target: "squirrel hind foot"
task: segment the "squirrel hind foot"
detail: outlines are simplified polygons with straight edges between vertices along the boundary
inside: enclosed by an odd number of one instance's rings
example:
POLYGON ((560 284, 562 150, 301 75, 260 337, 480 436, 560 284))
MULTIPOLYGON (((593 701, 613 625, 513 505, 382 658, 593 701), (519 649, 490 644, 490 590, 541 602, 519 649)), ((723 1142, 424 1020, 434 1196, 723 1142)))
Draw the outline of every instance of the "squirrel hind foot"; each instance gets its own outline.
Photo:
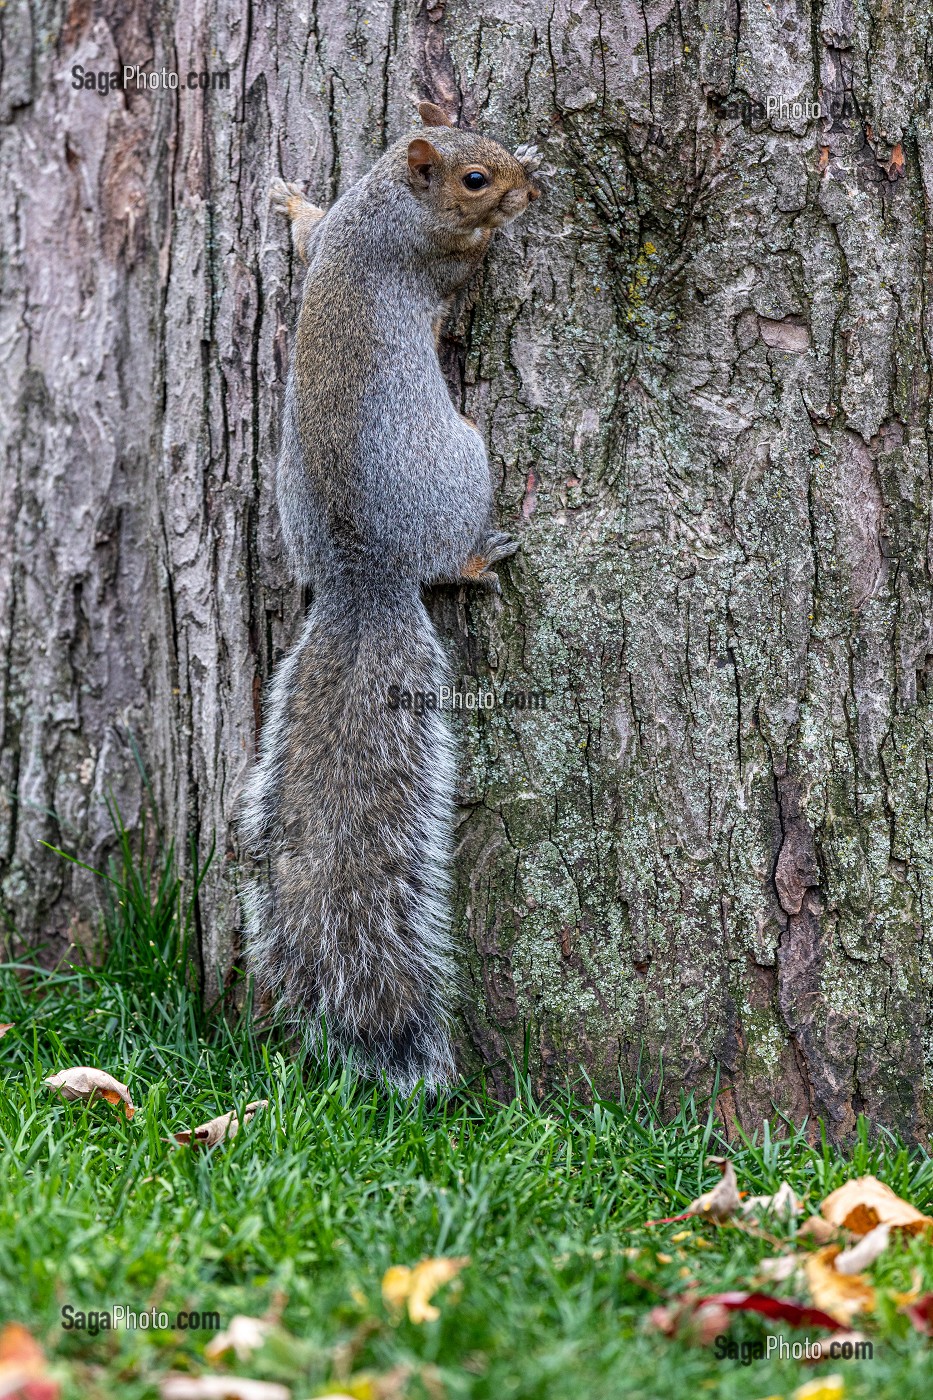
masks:
POLYGON ((479 552, 471 556, 463 566, 461 576, 464 581, 480 584, 493 589, 497 594, 501 594, 501 586, 497 575, 493 569, 494 565, 514 555, 520 547, 520 541, 503 532, 494 532, 487 537, 479 552))

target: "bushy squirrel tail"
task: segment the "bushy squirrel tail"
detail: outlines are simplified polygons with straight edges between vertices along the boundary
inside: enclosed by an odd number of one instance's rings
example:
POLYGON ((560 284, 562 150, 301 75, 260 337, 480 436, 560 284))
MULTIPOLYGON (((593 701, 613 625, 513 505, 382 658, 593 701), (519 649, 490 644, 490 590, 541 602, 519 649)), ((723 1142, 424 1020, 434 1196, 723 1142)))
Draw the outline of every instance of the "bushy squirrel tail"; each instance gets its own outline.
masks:
POLYGON ((436 694, 446 674, 443 654, 417 589, 356 592, 343 581, 339 588, 319 590, 300 639, 274 676, 256 765, 244 799, 243 833, 258 870, 247 896, 247 954, 257 982, 314 1039, 325 1023, 329 1048, 368 1074, 385 1075, 406 1094, 421 1080, 431 1090, 448 1080, 454 1069, 447 1026, 447 1004, 451 983, 448 886, 455 773, 451 738, 438 711, 419 702, 400 703, 404 693, 436 694))

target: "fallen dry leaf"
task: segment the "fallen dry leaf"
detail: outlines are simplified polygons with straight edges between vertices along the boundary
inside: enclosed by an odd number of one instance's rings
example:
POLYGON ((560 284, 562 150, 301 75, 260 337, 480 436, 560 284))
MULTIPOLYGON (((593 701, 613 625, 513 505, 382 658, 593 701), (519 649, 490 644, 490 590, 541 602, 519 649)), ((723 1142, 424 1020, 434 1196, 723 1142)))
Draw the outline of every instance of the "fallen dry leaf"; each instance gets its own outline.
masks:
POLYGON ((710 1158, 709 1161, 721 1167, 722 1179, 713 1189, 703 1194, 689 1205, 686 1215, 694 1215, 720 1222, 725 1220, 735 1213, 741 1203, 733 1165, 729 1159, 717 1158, 710 1158))
POLYGON ((227 1328, 211 1339, 205 1347, 204 1352, 208 1360, 214 1361, 232 1350, 241 1361, 246 1360, 254 1350, 261 1348, 273 1325, 269 1320, 242 1315, 233 1315, 227 1328))
POLYGON ((135 1111, 127 1086, 108 1073, 94 1067, 80 1066, 67 1069, 46 1078, 44 1082, 48 1087, 59 1092, 66 1100, 73 1101, 81 1100, 90 1102, 99 1096, 112 1104, 123 1102, 126 1118, 131 1120, 135 1111))
POLYGON ((820 1326, 836 1332, 840 1326, 838 1319, 820 1308, 758 1292, 737 1292, 719 1294, 697 1300, 697 1305, 719 1304, 729 1311, 752 1312, 799 1327, 820 1326))
POLYGON ((790 1218, 800 1214, 801 1206, 791 1186, 784 1180, 776 1193, 770 1196, 755 1196, 747 1199, 741 1203, 741 1209, 744 1215, 755 1215, 770 1214, 775 1217, 790 1218))
POLYGON ((58 1382, 49 1376, 45 1357, 42 1348, 25 1327, 17 1323, 8 1323, 0 1332, 0 1397, 9 1397, 14 1400, 59 1400, 60 1388, 58 1382))
POLYGON ((2 1038, 8 1031, 14 1027, 15 1023, 0 1023, 0 1038, 2 1038))
POLYGON ((161 1379, 160 1388, 161 1400, 291 1400, 291 1390, 282 1384, 233 1376, 204 1375, 194 1376, 171 1374, 161 1379))
POLYGON ((668 1337, 678 1336, 682 1341, 710 1345, 715 1338, 727 1330, 729 1323, 729 1310, 714 1301, 706 1301, 697 1306, 694 1300, 686 1296, 668 1306, 658 1305, 650 1310, 647 1320, 648 1328, 658 1330, 668 1337))
POLYGON ((877 1226, 861 1238, 858 1243, 840 1252, 834 1259, 834 1268, 838 1273, 854 1275, 871 1266, 879 1256, 887 1247, 892 1226, 886 1222, 877 1226))
POLYGON ((797 1232, 797 1239, 809 1238, 819 1245, 824 1245, 836 1239, 839 1233, 839 1228, 831 1224, 820 1215, 811 1215, 799 1228, 797 1232))
POLYGON ((417 1323, 436 1320, 440 1315, 439 1310, 429 1302, 436 1290, 455 1277, 469 1262, 469 1257, 443 1258, 423 1260, 412 1268, 405 1266, 392 1266, 386 1272, 382 1281, 382 1292, 387 1305, 400 1311, 406 1302, 411 1322, 417 1323))
POLYGON ((782 1282, 787 1280, 800 1268, 801 1260, 796 1254, 786 1254, 760 1260, 758 1268, 761 1275, 773 1282, 782 1282))
POLYGON ((842 1376, 835 1374, 825 1376, 804 1384, 793 1391, 791 1400, 844 1400, 845 1388, 842 1376))
MULTIPOLYGON (((183 1130, 173 1134, 173 1140, 180 1145, 189 1145, 193 1147, 212 1147, 227 1139, 232 1139, 238 1134, 240 1124, 235 1110, 211 1119, 193 1130, 183 1130)), ((245 1105, 243 1119, 244 1123, 248 1123, 259 1110, 268 1106, 268 1100, 258 1100, 245 1105)))
POLYGON ((840 1252, 839 1245, 827 1245, 807 1257, 804 1262, 804 1270, 811 1296, 818 1307, 835 1317, 844 1326, 849 1327, 853 1317, 859 1312, 873 1310, 875 1300, 874 1291, 871 1285, 863 1276, 838 1273, 833 1263, 840 1252))
POLYGON ((882 1223, 915 1235, 933 1224, 933 1220, 902 1199, 888 1186, 870 1175, 849 1181, 830 1194, 822 1203, 822 1215, 830 1224, 843 1227, 863 1236, 882 1223))

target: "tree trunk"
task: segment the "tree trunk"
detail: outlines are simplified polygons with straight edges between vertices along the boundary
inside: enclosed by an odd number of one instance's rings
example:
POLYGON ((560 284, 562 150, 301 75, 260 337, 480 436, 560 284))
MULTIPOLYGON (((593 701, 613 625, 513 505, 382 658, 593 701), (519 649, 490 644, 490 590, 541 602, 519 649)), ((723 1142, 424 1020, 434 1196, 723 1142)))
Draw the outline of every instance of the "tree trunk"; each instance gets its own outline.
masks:
POLYGON ((932 1126, 933 882, 929 819, 933 676, 930 431, 933 158, 924 8, 833 0, 825 5, 521 3, 251 5, 25 0, 1 10, 3 465, 0 580, 0 871, 6 916, 26 944, 85 942, 94 917, 94 882, 39 844, 62 846, 93 866, 107 859, 110 793, 131 827, 142 813, 141 758, 170 838, 213 862, 199 902, 200 953, 207 990, 228 974, 238 946, 236 803, 255 746, 263 682, 299 628, 304 602, 282 554, 271 485, 288 352, 302 278, 266 192, 279 172, 329 203, 411 122, 413 98, 428 97, 511 144, 536 138, 551 167, 544 199, 495 245, 482 275, 453 318, 445 349, 455 397, 489 440, 501 522, 522 532, 523 549, 506 571, 503 603, 455 591, 437 594, 435 613, 464 690, 545 693, 544 709, 508 703, 456 713, 462 760, 456 920, 464 967, 463 1068, 486 1064, 501 1091, 525 1053, 542 1089, 585 1067, 602 1089, 663 1068, 668 1089, 719 1084, 722 1113, 750 1125, 772 1110, 825 1115, 833 1136, 848 1135, 860 1110, 915 1137, 932 1126), (179 89, 76 90, 76 65, 97 74, 131 65, 181 74, 179 89), (229 71, 229 90, 187 89, 188 72, 229 71))

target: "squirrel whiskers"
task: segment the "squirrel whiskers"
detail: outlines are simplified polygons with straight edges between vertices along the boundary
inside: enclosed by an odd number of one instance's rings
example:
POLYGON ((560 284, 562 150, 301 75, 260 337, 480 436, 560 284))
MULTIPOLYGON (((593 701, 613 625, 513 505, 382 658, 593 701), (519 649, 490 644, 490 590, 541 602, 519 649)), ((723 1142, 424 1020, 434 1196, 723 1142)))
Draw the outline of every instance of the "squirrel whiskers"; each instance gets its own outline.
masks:
POLYGON ((454 1071, 448 1024, 452 969, 449 930, 449 876, 455 771, 452 742, 441 714, 389 708, 389 690, 437 692, 447 679, 444 656, 421 597, 421 584, 464 580, 499 587, 492 565, 513 553, 518 544, 491 526, 491 478, 482 436, 455 409, 438 363, 435 333, 447 302, 483 259, 493 230, 521 213, 538 192, 529 179, 538 162, 532 147, 513 155, 490 139, 453 129, 437 107, 421 104, 428 131, 398 142, 325 215, 294 187, 277 182, 272 201, 291 218, 294 248, 309 264, 287 389, 276 490, 284 536, 299 578, 313 587, 313 601, 301 638, 275 674, 268 696, 259 757, 244 798, 243 834, 256 871, 246 898, 247 954, 257 981, 313 1038, 325 1023, 329 1049, 408 1092, 420 1081, 433 1090, 454 1071))

